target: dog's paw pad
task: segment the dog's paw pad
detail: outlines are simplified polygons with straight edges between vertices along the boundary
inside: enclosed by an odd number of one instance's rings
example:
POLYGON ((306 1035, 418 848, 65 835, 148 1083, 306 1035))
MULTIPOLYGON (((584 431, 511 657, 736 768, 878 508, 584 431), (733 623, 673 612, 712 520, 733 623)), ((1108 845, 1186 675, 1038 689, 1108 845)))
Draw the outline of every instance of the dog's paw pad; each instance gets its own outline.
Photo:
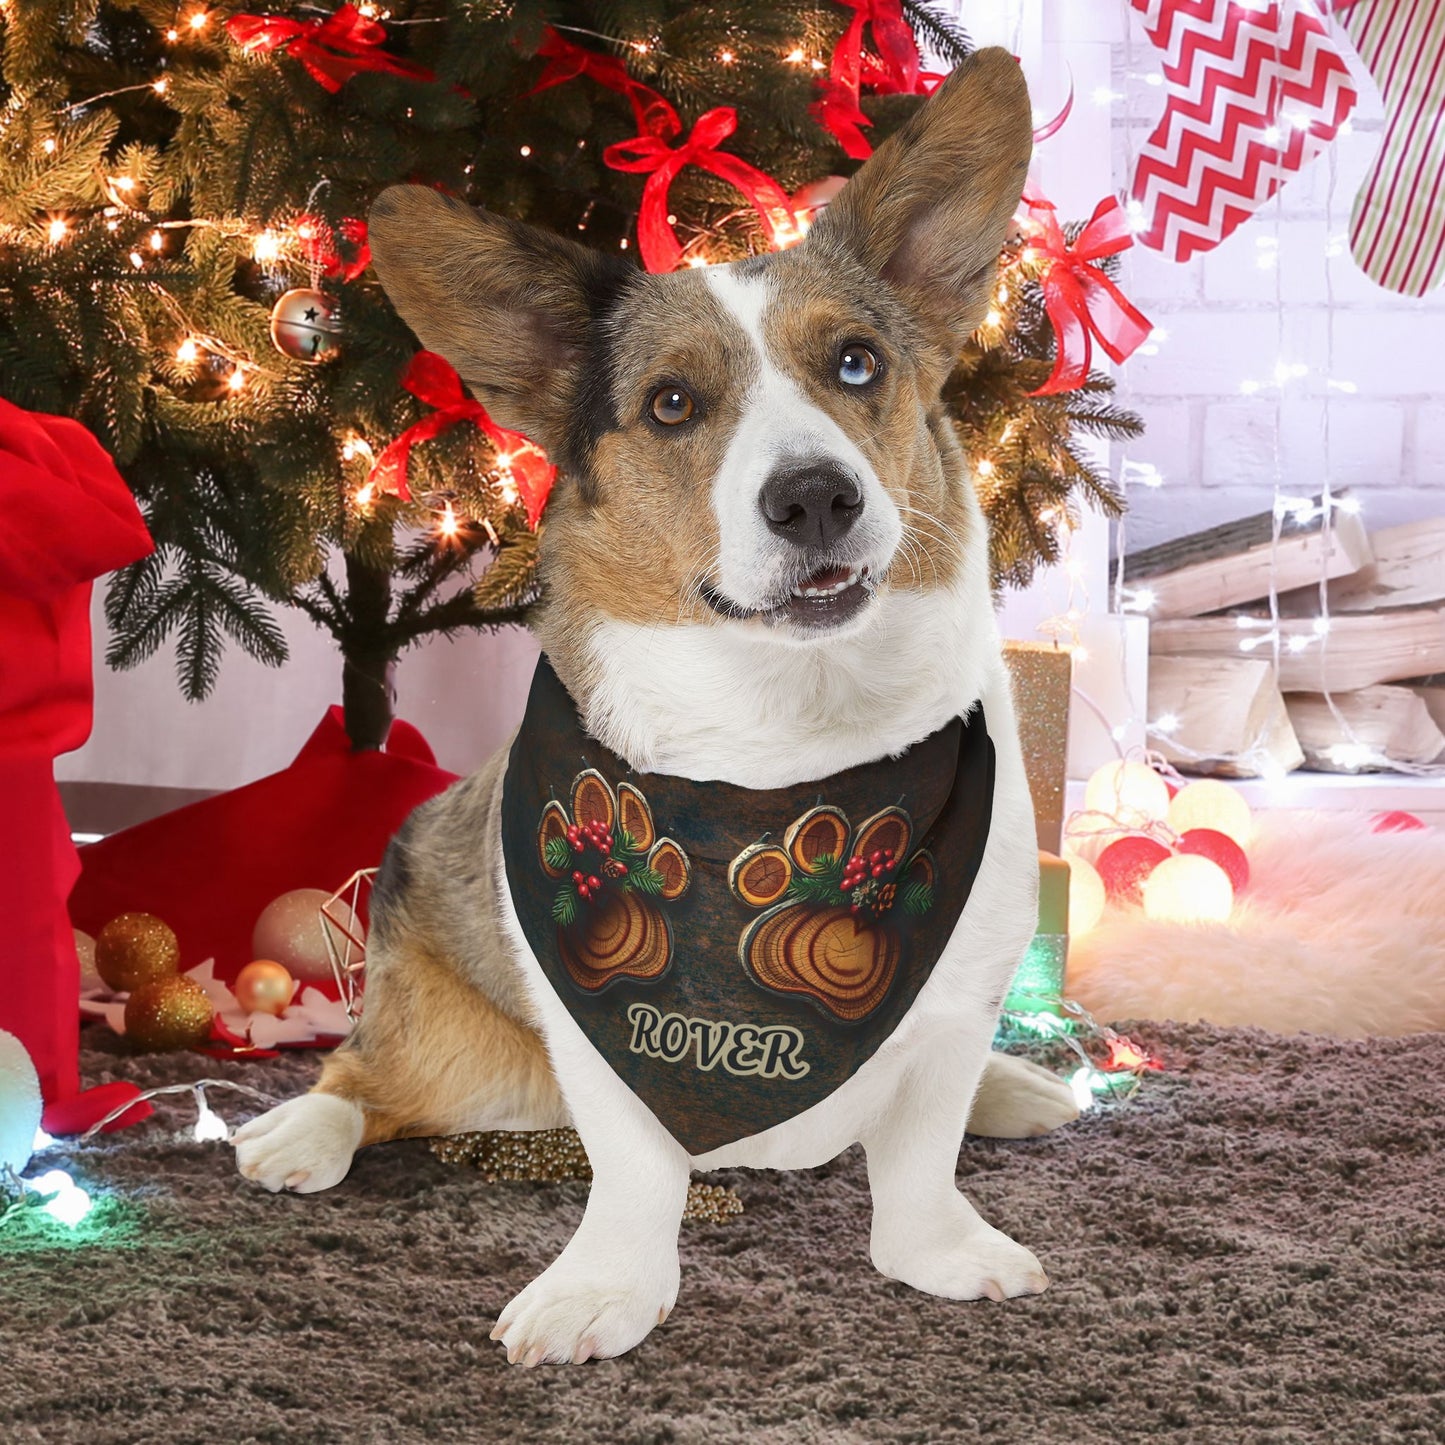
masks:
POLYGON ((659 1278, 646 1281, 624 1278, 607 1279, 599 1273, 574 1270, 561 1259, 525 1288, 505 1307, 490 1337, 503 1343, 509 1363, 532 1367, 541 1363, 582 1363, 590 1359, 614 1357, 632 1349, 668 1316, 677 1295, 676 1267, 659 1278))
POLYGON ((345 1177, 362 1136, 363 1120, 361 1110, 351 1102, 332 1096, 313 1093, 288 1101, 240 1128, 232 1139, 240 1174, 274 1193, 285 1188, 300 1193, 316 1192, 334 1185, 345 1177))

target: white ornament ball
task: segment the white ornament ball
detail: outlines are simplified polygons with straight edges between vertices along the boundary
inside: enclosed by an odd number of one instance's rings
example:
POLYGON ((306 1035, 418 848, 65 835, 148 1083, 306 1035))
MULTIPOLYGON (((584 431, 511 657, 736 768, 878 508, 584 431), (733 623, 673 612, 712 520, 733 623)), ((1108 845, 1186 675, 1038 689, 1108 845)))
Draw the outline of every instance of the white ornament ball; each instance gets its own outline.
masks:
POLYGON ((81 995, 99 991, 108 991, 107 986, 96 971, 95 962, 95 941, 92 936, 79 929, 73 929, 75 945, 80 965, 80 975, 79 988, 81 995))
MULTIPOLYGON (((253 928, 252 959, 273 960, 282 965, 300 984, 328 984, 334 979, 319 909, 332 895, 321 889, 298 889, 279 896, 264 909, 253 928)), ((338 899, 331 912, 346 926, 355 928, 354 916, 348 905, 338 899)))
POLYGON ((1086 811, 1106 814, 1117 820, 1120 826, 1130 829, 1141 829, 1154 822, 1163 821, 1170 807, 1168 786, 1156 771, 1144 763, 1135 761, 1113 761, 1096 770, 1087 783, 1084 805, 1086 811))
POLYGON ((1106 901, 1106 890, 1101 876, 1091 863, 1083 858, 1075 856, 1067 860, 1070 868, 1068 929, 1071 938, 1082 937, 1098 925, 1104 913, 1106 901))
POLYGON ((7 1167, 19 1175, 29 1163, 36 1135, 41 1125, 42 1100, 38 1076, 28 1053, 18 1038, 0 1029, 0 1174, 7 1167))
POLYGON ((333 304, 325 294, 312 288, 295 288, 284 293, 276 302, 271 317, 271 338, 278 351, 291 358, 307 362, 320 362, 335 352, 340 344, 341 324, 333 304))
POLYGON ((1167 824, 1180 836, 1191 829, 1204 828, 1213 829, 1230 837, 1242 848, 1247 850, 1253 838, 1254 826, 1251 810, 1241 794, 1228 784, 1214 779, 1201 779, 1188 784, 1175 795, 1167 810, 1167 824))
POLYGON ((1234 890, 1229 877, 1219 865, 1200 855, 1178 854, 1160 861, 1144 882, 1142 892, 1145 915, 1153 920, 1191 923, 1204 922, 1222 922, 1228 919, 1233 908, 1234 890))

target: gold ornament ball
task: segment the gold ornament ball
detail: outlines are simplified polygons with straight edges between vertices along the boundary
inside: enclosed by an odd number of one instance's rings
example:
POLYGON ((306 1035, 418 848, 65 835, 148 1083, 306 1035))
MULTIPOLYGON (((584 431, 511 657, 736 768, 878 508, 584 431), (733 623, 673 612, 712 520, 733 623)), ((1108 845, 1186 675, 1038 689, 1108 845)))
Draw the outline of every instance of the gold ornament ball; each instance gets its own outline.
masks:
POLYGON ((291 358, 317 364, 338 350, 341 327, 335 308, 325 293, 311 288, 295 288, 284 293, 274 305, 270 324, 271 338, 278 351, 291 358))
POLYGON ((270 959, 257 959, 245 966, 237 976, 232 989, 239 1004, 248 1013, 269 1013, 279 1017, 290 1004, 295 988, 295 980, 282 964, 270 959))
MULTIPOLYGON (((332 896, 322 889, 295 889, 274 899, 261 913, 253 930, 252 958, 278 961, 294 978, 306 983, 320 985, 332 983, 333 975, 320 908, 332 896)), ((331 911, 340 922, 354 929, 355 919, 348 905, 339 900, 331 911)), ((339 946, 345 941, 332 930, 339 946)))
POLYGON ((180 953, 177 937, 170 927, 154 915, 143 913, 124 913, 113 919, 102 928, 94 940, 94 969, 110 989, 116 992, 127 992, 147 983, 176 975, 179 969, 180 953))
POLYGON ((204 990, 192 979, 182 976, 170 976, 144 983, 135 988, 126 1004, 124 1017, 127 1037, 135 1047, 149 1051, 171 1051, 192 1047, 206 1041, 212 1031, 213 1007, 204 990))

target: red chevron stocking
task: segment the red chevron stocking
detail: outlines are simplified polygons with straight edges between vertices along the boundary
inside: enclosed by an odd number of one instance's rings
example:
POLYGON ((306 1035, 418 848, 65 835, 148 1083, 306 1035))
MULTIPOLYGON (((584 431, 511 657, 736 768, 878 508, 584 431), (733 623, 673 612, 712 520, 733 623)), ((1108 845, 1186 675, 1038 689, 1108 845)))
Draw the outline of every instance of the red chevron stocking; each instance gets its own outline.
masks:
POLYGON ((1351 250, 1361 269, 1381 286, 1417 298, 1445 282, 1445 8, 1436 0, 1336 0, 1334 10, 1382 92, 1388 115, 1384 144, 1356 200, 1351 221, 1351 250))
POLYGON ((1129 0, 1142 17, 1150 39, 1163 53, 1168 102, 1158 125, 1140 151, 1131 195, 1142 209, 1142 243, 1179 262, 1215 247, 1332 141, 1357 100, 1346 67, 1309 0, 1129 0))

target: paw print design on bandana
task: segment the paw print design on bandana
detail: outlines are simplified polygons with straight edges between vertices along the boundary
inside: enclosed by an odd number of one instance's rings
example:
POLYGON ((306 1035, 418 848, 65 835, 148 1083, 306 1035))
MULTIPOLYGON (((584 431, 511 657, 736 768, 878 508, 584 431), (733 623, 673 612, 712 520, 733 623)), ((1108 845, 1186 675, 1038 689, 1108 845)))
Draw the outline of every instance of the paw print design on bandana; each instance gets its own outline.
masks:
POLYGON ((914 829, 908 812, 893 806, 872 815, 854 831, 840 809, 818 805, 800 817, 787 829, 781 846, 761 841, 740 852, 729 867, 728 884, 738 900, 766 911, 750 923, 740 938, 739 956, 745 970, 764 990, 804 996, 835 1020, 854 1024, 868 1017, 884 1001, 898 971, 910 922, 932 908, 936 864, 926 849, 909 854, 914 829))
POLYGON ((571 980, 584 992, 595 995, 621 977, 650 982, 666 974, 672 955, 672 934, 664 906, 687 892, 692 869, 682 849, 671 839, 657 836, 651 809, 641 791, 624 781, 614 788, 595 768, 578 773, 572 787, 570 812, 554 799, 543 807, 537 838, 538 860, 547 876, 562 880, 552 906, 561 958, 571 980))

